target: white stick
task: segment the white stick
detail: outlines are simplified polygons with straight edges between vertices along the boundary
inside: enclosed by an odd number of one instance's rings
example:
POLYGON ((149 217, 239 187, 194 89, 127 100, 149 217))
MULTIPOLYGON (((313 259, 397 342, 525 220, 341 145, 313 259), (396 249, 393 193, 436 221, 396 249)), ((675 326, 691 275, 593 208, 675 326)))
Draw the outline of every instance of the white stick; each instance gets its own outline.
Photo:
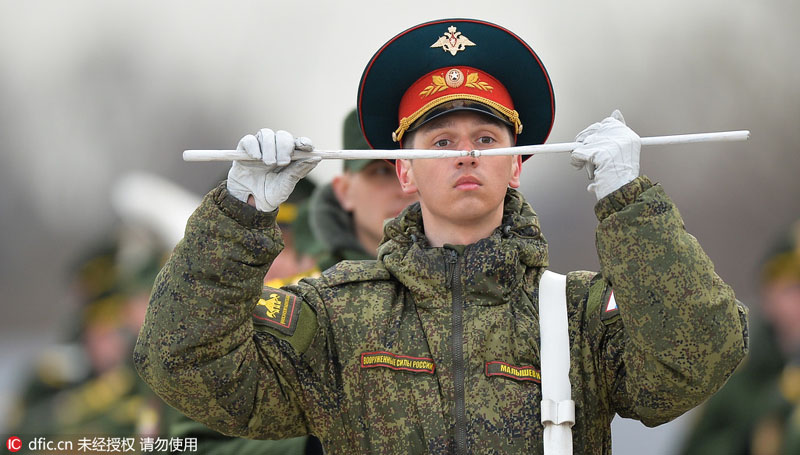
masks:
MULTIPOLYGON (((324 159, 407 159, 444 158, 466 156, 484 156, 561 153, 570 152, 582 144, 578 142, 563 143, 545 144, 469 151, 457 150, 418 150, 414 149, 374 150, 322 150, 316 149, 312 152, 295 151, 292 156, 298 158, 312 156, 318 156, 324 159)), ((643 146, 681 144, 686 144, 702 142, 743 141, 749 138, 750 132, 746 130, 648 137, 641 138, 643 146)), ((217 161, 250 160, 249 156, 236 150, 187 150, 183 152, 183 161, 217 161)))

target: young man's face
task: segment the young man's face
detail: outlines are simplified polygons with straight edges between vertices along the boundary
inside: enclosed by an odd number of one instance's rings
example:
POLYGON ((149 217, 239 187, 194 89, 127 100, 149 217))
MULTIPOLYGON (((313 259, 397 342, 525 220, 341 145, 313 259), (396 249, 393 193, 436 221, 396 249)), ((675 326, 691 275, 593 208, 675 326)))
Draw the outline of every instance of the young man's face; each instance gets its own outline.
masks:
POLYGON ((383 224, 385 220, 397 216, 404 208, 417 200, 416 195, 404 193, 401 189, 396 177, 394 168, 389 162, 382 160, 374 160, 361 170, 357 172, 348 172, 334 179, 333 186, 338 199, 343 208, 352 214, 357 235, 368 252, 374 253, 373 249, 381 239, 383 234, 383 224))
MULTIPOLYGON (((522 157, 518 156, 470 157, 431 159, 397 160, 396 171, 404 192, 419 195, 421 205, 428 214, 451 224, 470 225, 487 217, 502 218, 503 202, 507 187, 518 188, 522 157)), ((406 144, 416 149, 478 150, 512 146, 512 136, 507 126, 485 115, 468 111, 457 111, 434 120, 415 131, 411 139, 414 143, 406 144)))

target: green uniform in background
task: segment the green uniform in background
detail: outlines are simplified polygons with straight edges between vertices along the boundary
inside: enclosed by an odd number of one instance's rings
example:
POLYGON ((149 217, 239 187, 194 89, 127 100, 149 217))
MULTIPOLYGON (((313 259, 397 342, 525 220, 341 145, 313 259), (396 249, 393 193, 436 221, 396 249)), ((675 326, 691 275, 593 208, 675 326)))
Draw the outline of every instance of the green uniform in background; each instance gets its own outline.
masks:
POLYGON ((342 208, 334 193, 331 184, 326 184, 316 190, 310 202, 310 219, 312 231, 315 237, 323 246, 324 253, 318 261, 320 270, 324 270, 344 260, 357 260, 374 259, 375 255, 367 252, 361 244, 356 236, 351 215, 342 208))
MULTIPOLYGON (((488 237, 468 246, 430 247, 423 231, 419 204, 414 204, 387 225, 377 261, 345 261, 320 276, 280 289, 262 288, 262 276, 282 247, 274 213, 262 213, 236 199, 222 185, 208 194, 188 223, 186 235, 159 276, 133 358, 140 374, 165 401, 196 419, 227 434, 272 440, 314 433, 330 453, 452 453, 456 438, 465 438, 469 453, 541 453, 538 280, 549 259, 536 215, 519 192, 509 189, 505 198, 503 224, 488 237)), ((610 453, 610 422, 616 413, 654 426, 674 418, 703 401, 722 385, 747 352, 746 313, 693 237, 685 232, 680 215, 662 189, 641 176, 597 203, 597 246, 602 273, 572 272, 567 280, 572 396, 576 403, 575 453, 610 453), (618 309, 608 305, 612 286, 618 309)))

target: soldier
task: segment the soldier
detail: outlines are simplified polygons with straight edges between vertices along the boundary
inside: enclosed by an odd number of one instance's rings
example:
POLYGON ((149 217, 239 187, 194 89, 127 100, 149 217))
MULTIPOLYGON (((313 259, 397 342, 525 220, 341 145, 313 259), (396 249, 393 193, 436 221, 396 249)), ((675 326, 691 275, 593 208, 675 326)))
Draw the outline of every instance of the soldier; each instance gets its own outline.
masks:
MULTIPOLYGON (((220 431, 255 438, 282 438, 314 433, 329 453, 541 453, 542 444, 539 329, 539 280, 548 262, 546 244, 534 212, 518 191, 522 157, 493 156, 397 161, 394 165, 403 190, 421 199, 385 225, 377 261, 344 261, 314 278, 281 289, 261 288, 260 278, 281 247, 274 221, 278 204, 317 163, 319 158, 292 159, 293 149, 312 150, 311 142, 282 131, 263 130, 240 140, 239 149, 262 161, 233 162, 227 183, 210 192, 188 222, 187 234, 161 273, 133 356, 142 377, 169 403, 220 431), (268 315, 262 303, 276 297, 281 305, 268 315)), ((662 188, 637 172, 640 141, 618 113, 582 131, 572 160, 593 170, 598 219, 597 243, 602 273, 572 272, 566 278, 571 390, 575 401, 575 453, 609 453, 610 423, 615 413, 657 426, 695 406, 720 387, 746 353, 746 313, 693 237, 685 232, 681 218, 662 188)), ((424 23, 401 33, 380 48, 364 70, 358 96, 359 120, 370 147, 473 150, 544 142, 553 124, 554 104, 550 81, 536 54, 519 37, 497 25, 477 20, 449 19, 424 23)))
MULTIPOLYGON (((322 245, 323 253, 318 262, 320 268, 324 270, 343 260, 375 259, 383 231, 383 223, 388 218, 394 218, 403 208, 416 201, 416 196, 402 192, 392 164, 387 161, 378 159, 344 160, 343 173, 333 178, 332 182, 317 189, 310 202, 310 224, 314 236, 322 245)), ((361 132, 356 111, 352 110, 346 117, 344 123, 344 149, 369 149, 361 132)))
POLYGON ((152 428, 158 424, 151 420, 153 403, 160 401, 135 373, 130 357, 136 334, 141 326, 153 282, 156 274, 164 262, 164 250, 152 234, 129 226, 122 226, 109 241, 105 241, 82 260, 75 280, 76 290, 83 302, 74 330, 75 344, 62 344, 60 349, 46 351, 39 362, 38 375, 31 380, 23 397, 16 431, 44 436, 85 434, 98 435, 132 436, 142 428, 152 428), (128 255, 132 248, 138 251, 134 258, 128 255))

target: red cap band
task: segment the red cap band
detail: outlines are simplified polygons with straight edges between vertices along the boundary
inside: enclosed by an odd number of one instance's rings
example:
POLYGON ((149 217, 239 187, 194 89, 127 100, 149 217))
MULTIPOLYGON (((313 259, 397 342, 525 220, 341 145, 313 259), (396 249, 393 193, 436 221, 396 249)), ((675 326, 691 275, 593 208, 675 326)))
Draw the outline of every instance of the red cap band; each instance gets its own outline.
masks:
POLYGON ((506 88, 496 79, 484 71, 465 66, 454 66, 435 70, 418 79, 404 94, 401 100, 398 113, 399 126, 392 136, 395 142, 401 141, 404 134, 414 123, 432 109, 444 103, 455 100, 467 100, 481 103, 501 113, 513 127, 515 135, 521 133, 522 127, 518 113, 515 109, 510 95, 506 88))

